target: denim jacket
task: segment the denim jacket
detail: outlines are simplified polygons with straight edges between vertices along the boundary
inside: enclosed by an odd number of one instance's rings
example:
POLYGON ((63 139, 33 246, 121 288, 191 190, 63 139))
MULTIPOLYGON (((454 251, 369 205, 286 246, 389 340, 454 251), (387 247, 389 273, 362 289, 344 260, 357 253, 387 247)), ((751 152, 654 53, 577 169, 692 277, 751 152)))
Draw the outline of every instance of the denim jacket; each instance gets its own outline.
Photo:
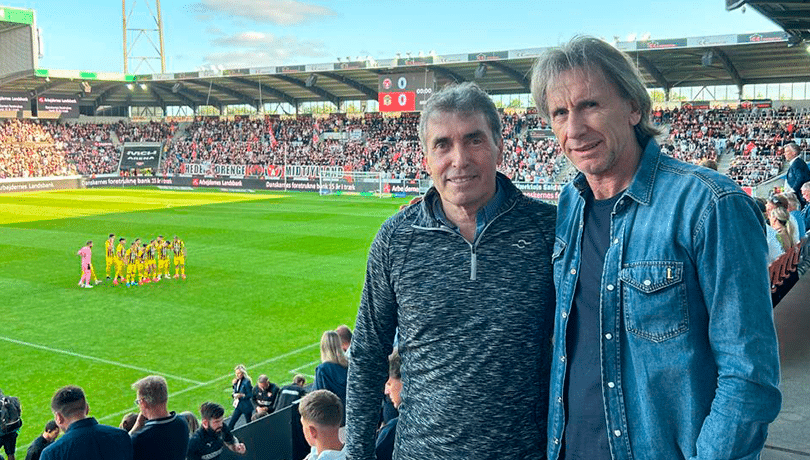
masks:
MULTIPOLYGON (((611 214, 610 237, 600 289, 601 365, 602 394, 612 459, 756 459, 764 445, 768 424, 776 418, 781 406, 778 349, 770 298, 764 221, 753 201, 734 182, 710 169, 684 163, 662 154, 656 142, 648 141, 635 176, 611 214)), ((559 459, 565 424, 566 332, 580 266, 584 197, 588 184, 581 172, 563 191, 559 201, 553 262, 557 299, 548 429, 548 459, 559 459)))

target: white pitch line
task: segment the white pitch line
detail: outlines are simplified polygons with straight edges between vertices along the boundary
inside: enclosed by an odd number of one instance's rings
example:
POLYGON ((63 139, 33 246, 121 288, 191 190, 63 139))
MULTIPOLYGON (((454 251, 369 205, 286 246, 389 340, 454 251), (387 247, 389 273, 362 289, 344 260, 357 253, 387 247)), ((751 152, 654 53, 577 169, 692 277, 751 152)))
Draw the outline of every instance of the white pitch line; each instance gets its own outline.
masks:
POLYGON ((294 374, 301 369, 309 367, 313 365, 313 364, 317 364, 320 363, 320 360, 316 360, 316 361, 311 362, 296 368, 289 371, 287 372, 294 374))
POLYGON ((14 339, 8 337, 0 336, 0 340, 2 340, 19 345, 35 348, 42 350, 66 355, 98 362, 106 364, 130 369, 149 374, 160 375, 165 377, 182 381, 194 384, 200 384, 201 382, 170 374, 158 371, 109 360, 64 350, 14 339))
MULTIPOLYGON (((266 360, 262 362, 247 367, 248 370, 297 354, 312 348, 318 347, 321 344, 318 342, 286 353, 266 360)), ((180 390, 169 395, 170 398, 205 386, 211 385, 221 380, 231 378, 232 374, 230 373, 205 382, 196 383, 196 385, 180 390)), ((128 409, 104 416, 98 419, 101 421, 126 414, 134 410, 129 409, 128 409)))

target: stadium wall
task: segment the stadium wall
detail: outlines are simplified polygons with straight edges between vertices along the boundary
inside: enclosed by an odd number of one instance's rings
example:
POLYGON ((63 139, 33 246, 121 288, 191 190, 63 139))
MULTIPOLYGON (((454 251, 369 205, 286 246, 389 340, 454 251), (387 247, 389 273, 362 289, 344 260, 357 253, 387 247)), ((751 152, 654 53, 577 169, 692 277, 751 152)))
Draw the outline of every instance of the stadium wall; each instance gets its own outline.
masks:
MULTIPOLYGON (((318 178, 284 180, 277 178, 264 179, 239 177, 169 176, 146 176, 140 177, 132 176, 105 175, 89 177, 76 176, 27 179, 0 179, 0 193, 13 193, 86 188, 96 188, 137 187, 144 186, 171 189, 192 190, 196 188, 214 188, 232 191, 320 191, 322 186, 318 178)), ((541 184, 516 182, 515 185, 526 195, 551 203, 557 203, 562 184, 541 184)), ((385 193, 393 196, 418 196, 424 192, 418 180, 389 180, 390 187, 385 193)), ((350 194, 360 192, 353 184, 341 184, 341 190, 332 190, 350 194)))
POLYGON ((37 191, 58 190, 83 188, 84 177, 80 176, 70 176, 68 177, 60 177, 25 179, 0 179, 0 193, 33 192, 37 191))

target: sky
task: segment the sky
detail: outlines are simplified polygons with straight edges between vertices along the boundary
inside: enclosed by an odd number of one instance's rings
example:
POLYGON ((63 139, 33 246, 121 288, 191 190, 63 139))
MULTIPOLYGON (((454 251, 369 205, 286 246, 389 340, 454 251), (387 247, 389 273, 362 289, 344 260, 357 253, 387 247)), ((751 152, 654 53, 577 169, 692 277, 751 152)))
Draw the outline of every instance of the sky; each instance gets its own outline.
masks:
MULTIPOLYGON (((646 36, 655 39, 776 31, 779 27, 752 9, 725 11, 725 0, 631 1, 579 0, 494 1, 418 0, 398 1, 384 0, 163 0, 161 4, 167 72, 195 71, 204 68, 235 68, 326 63, 358 57, 380 59, 434 52, 439 55, 555 46, 578 34, 594 35, 609 40, 646 36)), ((0 0, 0 6, 35 9, 37 26, 41 31, 43 56, 39 60, 39 68, 107 72, 124 72, 122 2, 115 0, 0 0)), ((155 0, 125 0, 129 28, 156 28, 149 9, 155 9, 155 0)), ((157 35, 153 32, 155 47, 149 40, 150 36, 131 32, 128 37, 132 56, 157 56, 157 35)), ((160 73, 159 60, 130 60, 129 74, 160 73)))

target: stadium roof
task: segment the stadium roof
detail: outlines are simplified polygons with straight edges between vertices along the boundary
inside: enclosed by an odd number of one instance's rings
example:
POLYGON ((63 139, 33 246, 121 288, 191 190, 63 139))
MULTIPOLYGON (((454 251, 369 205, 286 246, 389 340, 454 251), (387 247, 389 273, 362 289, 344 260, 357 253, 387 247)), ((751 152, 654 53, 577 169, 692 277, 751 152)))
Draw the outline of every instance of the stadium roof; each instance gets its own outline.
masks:
POLYGON ((743 6, 747 4, 754 9, 777 24, 790 35, 792 43, 798 44, 802 41, 810 39, 810 3, 803 0, 768 0, 764 1, 758 0, 726 0, 726 6, 729 11, 743 6))
MULTIPOLYGON (((377 100, 380 76, 433 70, 438 88, 450 82, 476 81, 492 94, 517 94, 529 92, 531 65, 546 48, 527 49, 440 56, 413 57, 291 66, 276 66, 239 69, 209 70, 168 74, 130 75, 39 69, 29 73, 10 75, 0 78, 0 92, 15 92, 29 95, 78 98, 83 113, 93 114, 97 108, 107 106, 220 106, 246 104, 256 107, 261 103, 297 103, 315 101, 377 100)), ((794 46, 787 32, 768 32, 615 43, 618 48, 627 52, 638 65, 648 86, 667 90, 676 87, 797 82, 810 81, 810 57, 805 46, 794 46)))

